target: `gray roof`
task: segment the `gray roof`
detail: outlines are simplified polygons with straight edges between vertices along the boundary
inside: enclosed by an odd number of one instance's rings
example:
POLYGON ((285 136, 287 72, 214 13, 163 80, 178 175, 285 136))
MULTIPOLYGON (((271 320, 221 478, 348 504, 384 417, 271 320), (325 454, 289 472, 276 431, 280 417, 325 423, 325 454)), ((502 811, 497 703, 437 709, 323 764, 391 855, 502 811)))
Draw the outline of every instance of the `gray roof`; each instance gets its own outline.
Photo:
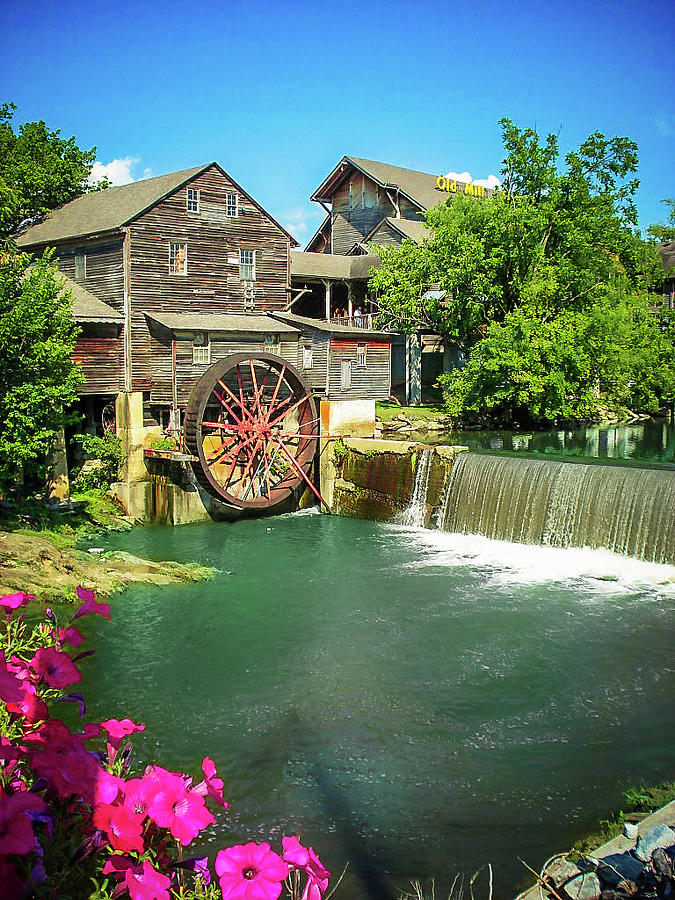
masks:
POLYGON ((675 267, 675 241, 664 241, 658 245, 657 249, 663 263, 666 272, 670 272, 671 269, 675 267))
POLYGON ((48 243, 116 230, 177 189, 183 184, 213 164, 208 164, 186 170, 82 195, 49 214, 44 221, 27 229, 16 241, 19 248, 48 243))
POLYGON ((364 280, 368 278, 370 271, 380 265, 380 258, 375 255, 345 256, 336 254, 295 251, 291 252, 291 277, 299 279, 307 278, 312 279, 341 280, 364 280))
POLYGON ((377 242, 377 232, 385 223, 395 230, 400 233, 403 238, 408 238, 412 240, 416 243, 420 243, 423 239, 431 236, 427 225, 421 221, 399 218, 387 217, 377 224, 364 239, 365 242, 372 241, 377 242))
MULTIPOLYGON (((365 174, 382 187, 397 188, 421 209, 425 210, 437 206, 447 198, 448 194, 437 189, 436 183, 439 175, 444 173, 430 174, 375 161, 345 156, 324 181, 320 187, 310 196, 312 200, 330 201, 334 190, 346 175, 351 166, 365 174)), ((489 189, 485 189, 486 196, 493 192, 489 189)))
POLYGON ((197 312, 187 313, 158 313, 145 311, 143 315, 172 331, 200 331, 249 334, 298 334, 298 329, 277 320, 268 315, 241 315, 202 313, 197 312))
POLYGON ((287 312, 279 313, 271 313, 274 317, 304 329, 309 328, 334 335, 364 339, 371 338, 378 338, 392 341, 396 335, 392 333, 336 324, 287 312))
POLYGON ((121 314, 59 271, 58 276, 64 283, 64 290, 71 291, 73 300, 72 309, 74 320, 79 323, 123 324, 124 319, 121 314))

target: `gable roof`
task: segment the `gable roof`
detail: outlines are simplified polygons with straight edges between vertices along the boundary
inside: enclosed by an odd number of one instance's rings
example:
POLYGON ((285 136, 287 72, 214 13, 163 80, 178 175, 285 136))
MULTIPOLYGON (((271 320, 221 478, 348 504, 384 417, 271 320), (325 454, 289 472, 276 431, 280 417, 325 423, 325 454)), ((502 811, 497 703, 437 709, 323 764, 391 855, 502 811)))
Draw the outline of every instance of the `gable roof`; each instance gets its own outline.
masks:
POLYGON ((426 224, 421 221, 400 218, 386 217, 379 222, 366 236, 363 240, 363 244, 372 241, 377 242, 376 235, 379 229, 385 224, 395 230, 404 238, 408 238, 412 240, 416 243, 420 243, 424 238, 430 237, 430 233, 426 224))
POLYGON ((391 341, 398 336, 391 332, 380 331, 328 322, 287 312, 270 312, 269 314, 283 322, 303 328, 308 328, 333 335, 359 339, 378 338, 391 341))
POLYGON ((26 247, 70 240, 115 231, 129 223, 203 172, 214 166, 231 181, 236 188, 280 229, 291 241, 292 246, 297 246, 298 242, 232 178, 215 161, 203 165, 177 172, 85 194, 49 213, 43 221, 26 229, 17 239, 17 246, 26 247))
POLYGON ((280 334, 293 335, 298 333, 298 329, 293 327, 287 323, 279 321, 268 313, 257 315, 220 314, 193 312, 189 313, 161 313, 145 311, 143 315, 172 332, 199 331, 245 334, 280 334))
POLYGON ((657 250, 662 260, 665 269, 667 273, 675 266, 675 241, 664 241, 657 246, 657 250))
MULTIPOLYGON (((334 192, 341 182, 346 178, 351 167, 366 175, 382 188, 397 189, 420 209, 425 210, 437 206, 447 198, 448 194, 437 189, 436 185, 439 174, 431 174, 360 158, 344 156, 324 181, 311 196, 311 200, 330 202, 334 192)), ((493 192, 489 189, 485 190, 486 197, 493 192)))

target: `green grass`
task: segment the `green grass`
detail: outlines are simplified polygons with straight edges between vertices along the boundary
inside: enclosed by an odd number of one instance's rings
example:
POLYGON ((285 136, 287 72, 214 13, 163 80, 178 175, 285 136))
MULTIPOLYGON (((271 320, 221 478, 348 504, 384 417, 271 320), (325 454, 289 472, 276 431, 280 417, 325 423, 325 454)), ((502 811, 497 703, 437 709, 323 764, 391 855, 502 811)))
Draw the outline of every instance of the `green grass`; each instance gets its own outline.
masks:
POLYGON ((120 510, 102 489, 93 488, 79 493, 73 493, 72 498, 83 505, 70 515, 51 509, 34 499, 28 498, 15 503, 9 508, 0 510, 0 530, 25 534, 34 534, 47 539, 61 550, 74 545, 80 536, 88 532, 112 528, 119 528, 123 524, 120 510))
POLYGON ((422 419, 435 419, 439 417, 448 415, 441 404, 427 404, 418 407, 414 406, 400 406, 389 401, 376 401, 376 414, 381 421, 386 422, 390 421, 400 414, 404 414, 413 418, 422 419))

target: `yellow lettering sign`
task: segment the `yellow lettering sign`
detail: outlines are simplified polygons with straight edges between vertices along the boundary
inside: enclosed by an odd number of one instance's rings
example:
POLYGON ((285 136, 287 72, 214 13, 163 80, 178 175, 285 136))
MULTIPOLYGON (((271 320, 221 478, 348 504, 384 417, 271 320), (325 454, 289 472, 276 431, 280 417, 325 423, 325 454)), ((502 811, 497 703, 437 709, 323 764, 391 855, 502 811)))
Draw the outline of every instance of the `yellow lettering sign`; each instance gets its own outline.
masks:
POLYGON ((471 183, 461 183, 441 175, 436 178, 436 188, 437 190, 449 193, 463 192, 465 195, 470 196, 485 197, 485 190, 484 186, 471 183))

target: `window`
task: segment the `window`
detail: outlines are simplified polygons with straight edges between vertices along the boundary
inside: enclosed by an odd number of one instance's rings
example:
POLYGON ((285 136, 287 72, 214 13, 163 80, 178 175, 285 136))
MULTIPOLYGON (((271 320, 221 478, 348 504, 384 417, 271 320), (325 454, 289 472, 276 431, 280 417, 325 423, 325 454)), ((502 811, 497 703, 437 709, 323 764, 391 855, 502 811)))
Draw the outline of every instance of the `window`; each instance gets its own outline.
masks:
POLYGON ((364 210, 366 207, 366 187, 365 176, 362 181, 361 198, 361 205, 364 210))
POLYGON ((313 365, 313 348, 310 346, 304 346, 302 349, 302 369, 311 369, 313 365))
POLYGON ((195 332, 193 339, 193 364, 210 364, 210 337, 208 333, 204 332, 195 332))
POLYGON ((199 212, 200 192, 198 189, 191 188, 187 188, 187 211, 194 212, 199 212))
POLYGON ((76 250, 74 258, 74 277, 76 281, 81 281, 86 279, 86 255, 82 252, 76 250))
POLYGON ((239 250, 239 269, 240 279, 243 281, 255 281, 255 251, 251 250, 239 250))
POLYGON ((227 193, 226 198, 226 213, 228 217, 236 217, 238 214, 238 193, 227 193))
POLYGON ((276 352, 279 347, 280 339, 278 335, 274 334, 266 334, 264 341, 265 351, 270 352, 276 352))
POLYGON ((170 242, 169 247, 169 266, 170 274, 183 275, 187 275, 187 243, 178 243, 170 242))
POLYGON ((367 345, 364 343, 358 343, 357 346, 357 355, 356 366, 362 368, 366 367, 367 363, 366 361, 367 357, 367 345))
POLYGON ((348 390, 351 388, 352 362, 351 360, 343 360, 341 363, 341 390, 348 390))

